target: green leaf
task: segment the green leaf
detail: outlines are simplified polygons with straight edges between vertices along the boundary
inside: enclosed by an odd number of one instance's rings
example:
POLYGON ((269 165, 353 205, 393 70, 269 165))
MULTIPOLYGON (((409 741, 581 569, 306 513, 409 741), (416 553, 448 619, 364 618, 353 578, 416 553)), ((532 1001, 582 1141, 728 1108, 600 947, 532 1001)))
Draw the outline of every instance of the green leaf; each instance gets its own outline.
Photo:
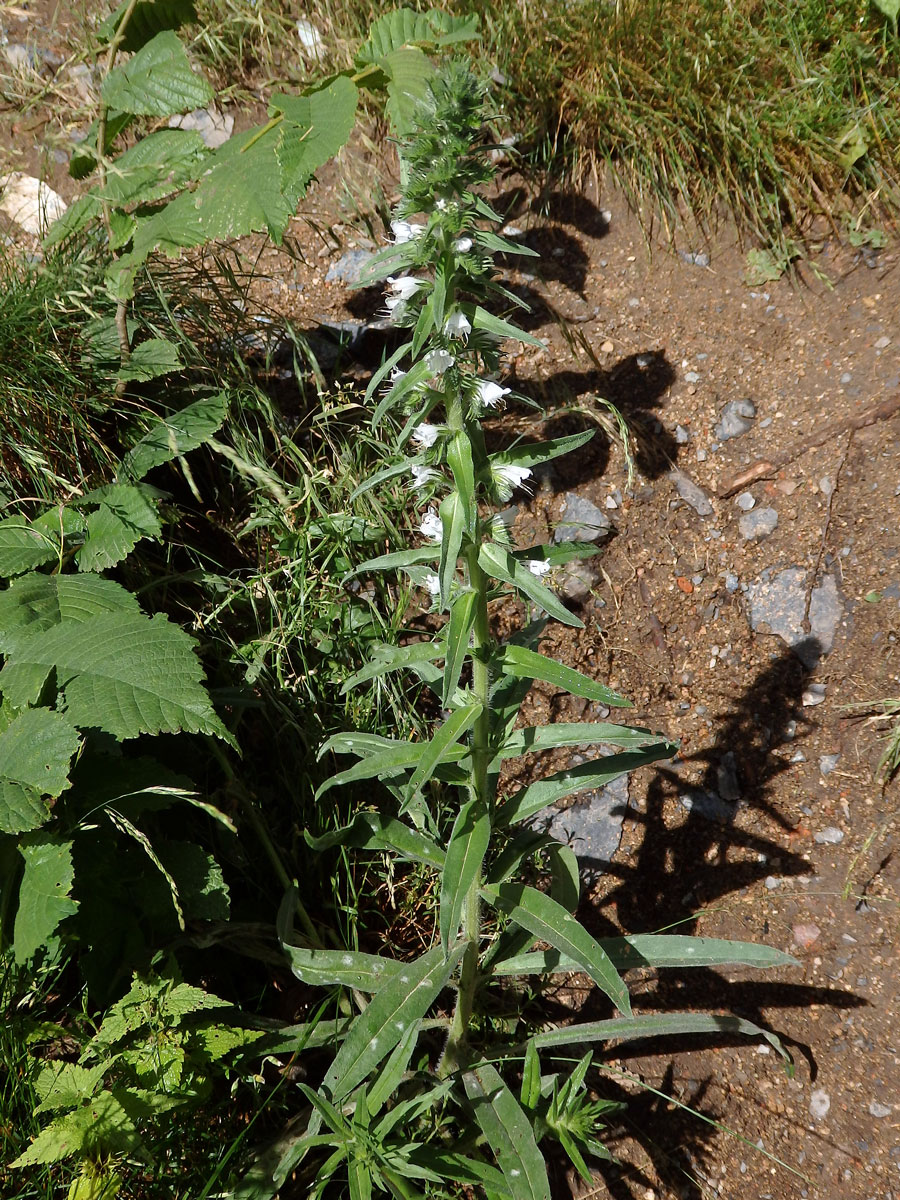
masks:
POLYGON ((154 424, 126 454, 121 462, 121 472, 127 479, 140 480, 152 469, 196 449, 212 438, 224 422, 228 411, 228 394, 223 391, 214 396, 199 400, 164 418, 158 418, 154 424))
MULTIPOLYGON (((391 777, 407 769, 419 767, 424 752, 431 743, 416 742, 399 744, 379 753, 374 754, 344 771, 340 772, 324 782, 316 791, 317 800, 334 786, 340 786, 365 779, 391 777)), ((443 748, 439 762, 458 761, 468 754, 468 748, 454 743, 443 748)))
POLYGON ((873 0, 876 6, 893 24, 894 35, 897 36, 898 26, 898 18, 900 18, 900 0, 873 0))
POLYGON ((599 723, 561 723, 538 727, 525 727, 511 732, 498 753, 497 759, 517 757, 525 753, 539 753, 553 748, 595 745, 613 745, 630 749, 637 749, 647 744, 659 742, 661 736, 645 729, 598 722, 599 723))
POLYGON ((435 1150, 431 1145, 415 1146, 408 1153, 407 1162, 429 1171, 441 1180, 451 1180, 476 1187, 481 1186, 486 1197, 503 1197, 515 1200, 515 1195, 509 1188, 503 1173, 489 1164, 459 1153, 435 1150))
POLYGON ((430 373, 423 359, 411 366, 409 370, 394 382, 379 402, 372 417, 372 426, 377 426, 385 414, 414 392, 417 387, 428 379, 430 373))
POLYGON ((535 443, 520 442, 511 448, 490 456, 490 463, 506 463, 523 467, 531 467, 542 464, 573 451, 585 444, 593 438, 596 430, 588 430, 581 433, 535 443))
POLYGON ((711 1015, 696 1013, 670 1014, 625 1017, 568 1026, 534 1035, 533 1040, 537 1048, 552 1048, 594 1041, 623 1040, 634 1040, 652 1037, 716 1033, 732 1036, 736 1034, 764 1038, 789 1065, 793 1061, 777 1036, 744 1019, 728 1015, 711 1015))
POLYGON ((407 1070, 416 1046, 421 1027, 421 1021, 416 1020, 411 1023, 373 1081, 368 1090, 367 1101, 369 1111, 373 1116, 377 1115, 383 1105, 397 1094, 400 1085, 407 1070))
POLYGON ((365 561, 354 568, 344 576, 345 580, 371 571, 382 570, 400 569, 415 565, 431 563, 439 556, 440 550, 435 544, 402 551, 394 552, 365 561))
POLYGON ((579 963, 581 967, 605 993, 622 1013, 630 1015, 631 1007, 627 988, 602 947, 577 920, 552 898, 528 886, 511 883, 483 888, 483 893, 488 902, 537 938, 545 941, 579 963))
MULTIPOLYGON (((411 350, 411 342, 406 342, 401 345, 376 371, 370 380, 365 393, 365 402, 369 403, 377 389, 403 357, 411 350)), ((351 497, 357 495, 359 488, 351 497)))
POLYGON ((183 365, 180 359, 177 345, 164 339, 153 338, 141 343, 132 350, 129 360, 118 372, 118 378, 125 381, 136 381, 145 382, 180 369, 183 365))
MULTIPOLYGON (((798 964, 793 957, 772 947, 751 943, 682 935, 646 934, 598 940, 618 971, 634 967, 675 968, 727 965, 742 965, 764 968, 798 964)), ((562 974, 580 971, 580 966, 572 959, 556 950, 532 952, 494 963, 493 973, 500 975, 562 974)))
POLYGON ((601 788, 624 774, 651 763, 669 758, 678 750, 674 743, 658 742, 638 751, 628 751, 585 762, 575 767, 557 772, 519 790, 503 802, 497 815, 497 824, 511 824, 526 820, 548 806, 567 796, 586 790, 601 788))
MULTIPOLYGON (((0 596, 0 651, 14 656, 32 635, 49 631, 64 622, 73 625, 92 622, 98 616, 117 613, 130 615, 140 613, 135 595, 115 581, 91 576, 31 574, 14 581, 0 596)), ((73 629, 72 636, 77 637, 79 632, 73 629)))
POLYGON ((443 868, 445 857, 444 850, 422 833, 393 818, 386 818, 374 812, 359 813, 350 825, 318 838, 305 834, 308 844, 317 852, 337 845, 348 845, 359 849, 378 850, 392 849, 407 860, 421 863, 439 870, 443 868))
POLYGON ((448 707, 459 682, 462 669, 469 647, 470 638, 474 625, 478 602, 477 594, 471 590, 459 594, 452 603, 446 637, 446 646, 442 648, 445 656, 445 662, 443 678, 442 707, 448 707))
POLYGON ((463 506, 466 532, 472 536, 477 517, 474 468, 470 437, 463 431, 457 431, 447 444, 447 461, 453 474, 455 484, 463 506))
POLYGON ((410 1023, 423 1017, 447 982, 463 953, 464 945, 457 946, 446 960, 442 948, 439 944, 398 972, 374 995, 369 1005, 354 1022, 323 1080, 322 1089, 336 1104, 360 1084, 397 1045, 410 1023))
POLYGON ((520 1102, 523 1108, 534 1111, 541 1097, 541 1069, 539 1057, 533 1042, 529 1040, 527 1044, 524 1058, 520 1094, 520 1102))
POLYGON ((440 900, 440 935, 445 954, 458 932, 468 892, 479 873, 489 844, 491 829, 490 817, 479 798, 472 797, 462 805, 454 823, 447 849, 445 866, 442 874, 440 900))
POLYGON ((520 242, 501 237, 488 230, 476 230, 473 235, 475 243, 492 252, 501 254, 540 257, 540 253, 526 246, 520 242))
POLYGON ((151 39, 127 61, 114 68, 103 81, 101 95, 105 105, 120 112, 149 116, 164 117, 207 106, 214 98, 215 93, 207 81, 193 71, 184 48, 176 34, 170 30, 164 30, 151 39))
POLYGON ((444 656, 444 647, 439 643, 423 641, 406 646, 382 646, 377 649, 369 663, 345 681, 341 689, 341 694, 346 694, 360 684, 398 670, 409 668, 416 663, 431 662, 444 656))
POLYGON ((14 928, 14 955, 17 963, 24 963, 46 944, 55 932, 60 922, 77 911, 79 905, 69 897, 75 876, 72 860, 72 843, 49 835, 31 835, 20 842, 19 851, 26 865, 19 889, 19 896, 14 928))
MULTIPOLYGON (((129 53, 136 51, 158 33, 164 30, 174 30, 196 21, 197 15, 194 0, 138 0, 130 16, 120 48, 129 53)), ((129 0, 123 0, 118 9, 99 26, 98 33, 101 39, 107 42, 111 41, 119 27, 122 19, 129 6, 129 0)))
POLYGON ((576 913, 580 898, 580 875, 577 857, 571 847, 558 842, 551 842, 547 849, 551 877, 550 882, 550 897, 570 913, 576 913))
POLYGON ((397 973, 404 964, 378 956, 355 951, 337 951, 306 949, 282 943, 282 949, 289 959, 292 972, 300 979, 313 986, 332 986, 337 985, 357 989, 364 992, 375 992, 397 973))
POLYGON ((302 195, 315 171, 338 153, 353 132, 358 100, 358 89, 351 80, 343 76, 338 76, 326 86, 310 90, 301 96, 275 92, 270 102, 270 115, 281 112, 284 116, 275 153, 280 170, 282 191, 290 195, 302 195))
POLYGON ((165 129, 150 134, 107 164, 105 187, 90 194, 96 204, 103 200, 119 206, 151 203, 175 192, 190 176, 207 152, 201 136, 194 131, 165 129))
POLYGON ((473 329, 486 331, 496 337, 515 339, 529 345, 544 349, 543 344, 534 336, 520 329, 516 326, 496 316, 477 305, 471 318, 473 329))
POLYGON ((162 534, 155 498, 145 485, 123 484, 112 484, 89 493, 81 501, 85 504, 97 504, 98 508, 87 517, 85 541, 75 555, 79 570, 100 572, 118 564, 132 551, 139 540, 148 537, 158 540, 162 534))
POLYGON ((8 667, 55 669, 67 720, 77 727, 102 729, 121 740, 148 733, 189 731, 232 739, 215 713, 202 682, 202 669, 194 651, 194 640, 160 614, 149 619, 141 613, 127 614, 116 612, 94 617, 83 623, 65 620, 46 630, 17 635, 15 647, 0 675, 0 686, 5 692, 8 667))
MULTIPOLYGON (((214 857, 197 844, 189 841, 162 841, 157 844, 157 853, 163 866, 173 880, 186 918, 197 921, 227 921, 230 915, 230 895, 221 867, 214 857)), ((211 816, 217 815, 212 806, 204 806, 211 816)), ((223 814, 218 814, 219 818, 227 821, 223 814)), ((189 803, 191 798, 184 796, 189 803)))
POLYGON ((134 1155, 141 1151, 141 1142, 134 1120, 116 1096, 105 1090, 92 1099, 91 1103, 53 1121, 10 1166, 17 1167, 51 1164, 76 1154, 86 1157, 102 1157, 112 1152, 134 1155))
POLYGON ((8 579, 32 570, 59 557, 60 550, 59 539, 46 529, 35 528, 30 521, 22 517, 10 517, 0 521, 0 578, 8 579))
POLYGON ((439 514, 442 525, 442 535, 439 570, 441 607, 446 609, 449 604, 451 587, 454 581, 465 530, 467 523, 467 515, 465 506, 458 492, 454 490, 444 498, 439 507, 439 514))
POLYGON ((529 1118, 493 1066, 485 1062, 463 1076, 463 1082, 475 1116, 496 1159, 512 1195, 518 1200, 550 1200, 550 1189, 545 1162, 537 1145, 529 1118))
POLYGON ((580 697, 612 707, 631 707, 630 702, 599 682, 536 651, 510 642, 501 648, 501 661, 498 665, 504 674, 546 682, 580 697))
POLYGON ((478 34, 478 17, 474 15, 458 17, 434 10, 419 14, 405 7, 391 11, 375 20, 370 27, 368 40, 361 46, 356 56, 356 63, 361 66, 378 63, 394 51, 405 46, 416 45, 437 48, 476 38, 478 34))
POLYGON ((40 707, 20 712, 0 733, 0 833, 19 833, 38 828, 48 819, 49 809, 43 798, 59 796, 69 785, 68 773, 71 762, 79 747, 78 733, 63 716, 40 707))
POLYGON ((472 728, 482 711, 482 704, 474 703, 454 710, 447 719, 437 730, 429 742, 418 745, 419 753, 417 766, 408 785, 408 797, 404 806, 408 808, 416 798, 422 785, 430 779, 436 766, 440 763, 448 761, 457 761, 469 753, 469 746, 459 744, 459 740, 472 728))
POLYGON ((519 561, 504 547, 489 543, 483 543, 479 551, 479 562, 483 570, 492 576, 513 586, 550 615, 566 625, 583 629, 583 622, 567 610, 552 591, 543 586, 525 565, 519 561))
POLYGON ((40 1098, 40 1102, 35 1109, 35 1113, 51 1112, 74 1107, 93 1096, 108 1068, 105 1062, 91 1068, 74 1063, 52 1061, 42 1067, 35 1081, 35 1090, 40 1098))
POLYGON ((428 96, 428 83, 434 77, 435 69, 428 57, 417 47, 406 46, 394 50, 379 60, 378 67, 388 78, 387 86, 388 100, 384 110, 393 134, 401 138, 409 136, 415 131, 417 112, 420 105, 428 96))

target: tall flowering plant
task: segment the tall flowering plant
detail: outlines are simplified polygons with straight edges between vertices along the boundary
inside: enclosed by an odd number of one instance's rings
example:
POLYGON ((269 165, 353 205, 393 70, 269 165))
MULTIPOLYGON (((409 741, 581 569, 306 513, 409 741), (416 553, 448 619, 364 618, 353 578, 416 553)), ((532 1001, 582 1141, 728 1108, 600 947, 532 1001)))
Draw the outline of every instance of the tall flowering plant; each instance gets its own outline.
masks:
MULTIPOLYGON (((553 569, 573 557, 594 554, 594 547, 575 545, 515 548, 497 508, 530 483, 534 468, 585 443, 590 432, 489 453, 482 421, 506 402, 501 349, 506 338, 533 344, 536 339, 492 313, 492 306, 521 303, 497 279, 494 256, 533 253, 496 233, 502 221, 476 189, 493 175, 485 147, 477 145, 483 122, 483 90, 463 67, 450 64, 438 78, 418 116, 418 133, 403 146, 405 192, 392 224, 393 242, 376 256, 364 282, 385 281, 387 311, 408 338, 374 376, 367 392, 377 426, 387 412, 405 415, 396 462, 363 486, 405 476, 417 507, 418 545, 365 563, 360 572, 404 569, 428 594, 444 621, 434 638, 403 647, 383 646, 346 686, 350 688, 397 670, 413 671, 438 698, 443 715, 430 740, 415 743, 353 732, 333 737, 322 751, 358 758, 321 789, 378 779, 391 804, 359 813, 352 825, 313 843, 320 850, 337 843, 388 851, 435 873, 439 900, 433 945, 413 963, 362 953, 285 946, 295 973, 309 983, 348 988, 362 1011, 328 1028, 337 1050, 317 1089, 301 1084, 310 1106, 308 1125, 288 1143, 271 1177, 276 1184, 310 1155, 330 1151, 326 1164, 315 1158, 318 1180, 346 1169, 351 1198, 380 1190, 408 1198, 445 1180, 466 1184, 486 1195, 550 1199, 542 1142, 555 1138, 588 1181, 585 1155, 606 1156, 596 1132, 605 1106, 586 1091, 590 1049, 565 1078, 553 1060, 607 1039, 725 1029, 775 1039, 744 1020, 691 1014, 635 1016, 621 972, 626 966, 699 962, 688 938, 649 935, 597 941, 578 920, 579 872, 572 850, 534 829, 534 817, 565 796, 603 786, 627 771, 671 756, 676 746, 658 734, 605 722, 519 727, 520 705, 535 679, 613 708, 628 704, 604 684, 543 655, 538 647, 547 618, 581 626, 552 591, 553 569), (497 1019, 500 988, 515 996, 523 976, 574 972, 587 976, 609 1000, 609 1019, 537 1031, 522 1043, 518 1021, 497 1019), (502 763, 524 753, 592 745, 615 751, 538 779, 507 795, 497 792, 502 763), (545 614, 504 642, 492 632, 491 604, 512 594, 545 614), (546 888, 519 881, 537 870, 545 871, 546 888)), ((789 960, 768 948, 704 941, 703 963, 749 961, 762 965, 789 960)))

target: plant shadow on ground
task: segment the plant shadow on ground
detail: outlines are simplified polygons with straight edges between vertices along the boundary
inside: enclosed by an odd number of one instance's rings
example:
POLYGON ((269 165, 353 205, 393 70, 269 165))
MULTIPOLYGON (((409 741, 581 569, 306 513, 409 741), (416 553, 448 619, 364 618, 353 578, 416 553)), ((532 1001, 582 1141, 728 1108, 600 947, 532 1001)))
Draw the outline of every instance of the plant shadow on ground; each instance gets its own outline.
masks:
MULTIPOLYGON (((815 663, 822 650, 817 640, 809 637, 793 651, 785 648, 753 679, 728 711, 718 714, 715 744, 683 759, 676 768, 658 767, 648 789, 644 811, 620 808, 617 814, 644 827, 640 844, 627 863, 578 857, 587 892, 604 877, 619 880, 596 901, 584 901, 579 916, 596 937, 610 937, 672 929, 673 914, 699 910, 766 877, 777 859, 780 876, 811 875, 812 864, 786 845, 794 830, 770 800, 773 783, 792 764, 774 753, 793 744, 794 727, 809 726, 801 701, 811 673, 798 654, 815 663), (722 756, 739 749, 742 807, 755 809, 775 825, 784 837, 764 838, 737 828, 732 820, 712 821, 698 814, 696 800, 699 794, 719 795, 722 756), (664 816, 673 799, 695 801, 685 821, 673 827, 664 816), (704 766, 699 782, 684 781, 681 767, 704 766), (730 851, 743 855, 735 862, 730 851)), ((634 997, 636 1012, 725 1011, 771 1029, 771 1011, 826 1006, 836 1009, 861 1008, 869 1002, 847 990, 755 978, 730 981, 713 968, 699 967, 686 972, 659 972, 651 989, 634 997)), ((699 1200, 704 1191, 664 1147, 678 1145, 682 1156, 699 1164, 712 1129, 648 1092, 635 1099, 633 1089, 623 1089, 601 1070, 603 1096, 628 1102, 628 1136, 639 1141, 662 1178, 691 1200, 699 1200)), ((597 1166, 614 1200, 632 1200, 653 1182, 631 1167, 627 1178, 612 1164, 597 1166)), ((698 1043, 690 1038, 631 1042, 626 1059, 697 1051, 698 1043)), ((578 1015, 585 1020, 609 1017, 605 998, 591 991, 578 1015)), ((544 1019, 571 1021, 572 1006, 543 993, 544 1019)), ((776 1026, 774 1031, 807 1062, 811 1081, 817 1078, 817 1064, 809 1046, 786 1037, 776 1026)), ((699 1081, 689 1103, 707 1118, 717 1120, 717 1113, 701 1106, 713 1078, 699 1081)), ((687 917, 673 932, 697 933, 697 918, 687 917)), ((716 1045, 742 1045, 742 1039, 722 1034, 716 1045)), ((767 922, 751 940, 766 942, 770 934, 767 922)), ((623 1050, 611 1048, 600 1057, 620 1058, 623 1050)), ((670 1092, 664 1081, 659 1090, 670 1092)))

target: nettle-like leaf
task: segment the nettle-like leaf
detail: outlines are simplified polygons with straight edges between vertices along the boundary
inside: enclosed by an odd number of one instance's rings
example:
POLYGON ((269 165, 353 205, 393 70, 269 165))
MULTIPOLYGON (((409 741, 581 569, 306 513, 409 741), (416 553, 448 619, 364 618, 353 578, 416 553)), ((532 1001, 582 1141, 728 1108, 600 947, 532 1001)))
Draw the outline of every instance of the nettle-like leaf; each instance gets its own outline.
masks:
POLYGON ((101 93, 104 104, 110 109, 136 115, 166 117, 209 105, 216 95, 209 83, 201 76, 194 72, 182 43, 171 28, 160 32, 137 51, 131 59, 114 68, 103 82, 101 93))
POLYGON ((60 922, 77 911, 78 903, 69 897, 74 879, 71 842, 48 835, 32 835, 20 840, 19 851, 26 865, 19 890, 18 907, 15 920, 13 945, 16 962, 25 963, 53 936, 60 922))
POLYGON ((370 28, 369 37, 357 53, 356 61, 359 66, 376 63, 394 51, 403 47, 414 45, 438 48, 473 39, 478 36, 478 17, 474 15, 463 17, 456 17, 437 11, 418 13, 410 9, 400 8, 386 14, 375 21, 370 28))
POLYGON ((32 522, 22 517, 8 517, 0 522, 0 577, 7 579, 34 569, 57 558, 59 554, 59 539, 49 530, 35 526, 32 522))
POLYGON ((78 728, 101 728, 120 740, 146 733, 189 731, 207 733, 233 740, 213 710, 202 681, 202 669, 195 655, 193 639, 161 614, 147 618, 128 591, 111 581, 80 577, 25 576, 0 595, 0 648, 7 657, 0 675, 0 690, 14 706, 33 704, 53 670, 60 695, 59 707, 68 722, 78 728))
MULTIPOLYGON (((138 50, 160 32, 167 30, 175 30, 186 24, 196 21, 197 16, 194 0, 138 0, 131 12, 120 49, 130 53, 138 50)), ((114 37, 129 6, 129 0, 124 1, 100 26, 98 32, 101 39, 108 42, 114 37)))
POLYGON ((72 760, 80 744, 78 733, 65 717, 45 709, 29 709, 15 716, 0 734, 0 832, 13 834, 38 829, 49 817, 49 800, 59 796, 69 785, 68 774, 72 760))
POLYGON ((122 460, 120 474, 130 480, 141 480, 151 469, 184 455, 209 441, 225 421, 228 409, 228 394, 224 391, 213 396, 196 401, 178 412, 156 420, 154 424, 128 452, 122 460))
POLYGON ((270 114, 284 114, 275 153, 281 172, 281 188, 287 194, 304 191, 315 171, 336 154, 348 140, 354 126, 358 97, 357 87, 348 78, 339 76, 327 86, 299 96, 277 93, 270 100, 270 114))
POLYGON ((122 561, 143 537, 158 539, 162 533, 153 491, 145 486, 128 484, 111 484, 88 493, 81 500, 82 505, 97 505, 96 509, 87 517, 85 542, 75 555, 80 571, 103 571, 122 561))
POLYGON ((153 338, 141 343, 133 349, 127 362, 117 373, 120 380, 145 382, 180 369, 183 365, 180 359, 177 345, 165 339, 153 338))

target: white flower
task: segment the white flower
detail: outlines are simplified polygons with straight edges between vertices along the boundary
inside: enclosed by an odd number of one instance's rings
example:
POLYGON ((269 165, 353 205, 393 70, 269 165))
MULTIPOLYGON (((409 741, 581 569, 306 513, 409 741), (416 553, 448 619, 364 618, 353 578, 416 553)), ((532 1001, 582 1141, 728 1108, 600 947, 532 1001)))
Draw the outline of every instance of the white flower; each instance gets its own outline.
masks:
POLYGON ((424 362, 429 371, 433 375, 442 375, 455 361, 455 357, 447 351, 442 349, 434 349, 424 356, 424 362))
POLYGON ((408 372, 398 367, 394 367, 391 371, 389 379, 391 384, 395 384, 401 381, 407 374, 408 372))
POLYGON ((551 564, 546 560, 530 559, 523 562, 530 573, 539 578, 545 576, 551 568, 551 564))
POLYGON ((410 467, 413 477, 414 483, 417 488, 421 488, 430 482, 439 478, 439 473, 432 468, 415 463, 410 467))
POLYGON ((504 396, 509 393, 510 389, 502 387, 493 381, 487 380, 477 380, 476 393, 477 398, 485 407, 490 408, 496 407, 504 396))
POLYGON ((424 226, 419 223, 398 220, 391 222, 391 229, 394 235, 394 244, 403 244, 419 236, 424 230, 424 226))
POLYGON ((458 238, 454 243, 454 249, 457 253, 464 254, 470 252, 473 246, 473 242, 471 238, 467 237, 458 238))
MULTIPOLYGON (((402 300, 407 300, 419 290, 423 285, 422 281, 411 276, 391 277, 389 276, 387 281, 390 286, 391 292, 402 300)), ((388 303, 390 306, 390 299, 388 303)))
POLYGON ((531 469, 508 464, 497 464, 492 467, 492 474, 495 481, 502 489, 511 491, 516 488, 522 486, 532 475, 531 469))
POLYGON ((447 319, 444 326, 444 333, 448 337, 465 341, 471 331, 472 326, 465 314, 461 311, 457 310, 452 313, 447 319))
POLYGON ((440 542, 442 538, 443 527, 440 519, 435 509, 429 509, 419 526, 419 532, 426 538, 432 541, 440 542))
POLYGON ((439 211, 445 211, 448 206, 448 202, 445 198, 441 197, 436 200, 435 204, 435 208, 439 211))
POLYGON ((414 430, 412 434, 412 440, 423 449, 427 449, 433 446, 439 436, 440 428, 427 422, 422 422, 414 430))
POLYGON ((436 574, 432 573, 425 578, 425 586, 430 595, 435 598, 440 595, 440 582, 439 578, 436 574))

